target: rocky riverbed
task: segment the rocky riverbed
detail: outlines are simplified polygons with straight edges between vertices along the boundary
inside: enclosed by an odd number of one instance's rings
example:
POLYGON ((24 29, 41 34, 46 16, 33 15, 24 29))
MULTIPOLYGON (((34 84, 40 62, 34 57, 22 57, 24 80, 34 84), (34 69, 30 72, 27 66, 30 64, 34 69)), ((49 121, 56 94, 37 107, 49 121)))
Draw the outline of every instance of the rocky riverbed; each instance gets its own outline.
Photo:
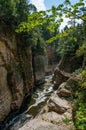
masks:
POLYGON ((52 95, 47 102, 46 106, 45 106, 41 112, 36 118, 31 120, 24 125, 23 127, 19 128, 19 130, 51 130, 49 129, 54 130, 74 130, 74 126, 72 118, 72 106, 70 102, 66 100, 62 97, 59 97, 57 93, 59 92, 57 91, 55 91, 52 95))
MULTIPOLYGON (((18 129, 19 130, 73 130, 75 129, 73 121, 73 104, 67 99, 71 96, 72 92, 71 89, 67 89, 67 85, 72 81, 72 83, 77 82, 76 78, 72 79, 69 73, 68 77, 70 78, 67 78, 66 82, 62 82, 59 86, 57 90, 52 94, 46 104, 38 115, 33 119, 32 119, 25 124, 25 125, 18 129)), ((60 76, 61 74, 61 78, 64 74, 64 78, 65 77, 64 73, 61 73, 63 72, 59 70, 60 76)), ((55 86, 56 88, 56 83, 55 86)))

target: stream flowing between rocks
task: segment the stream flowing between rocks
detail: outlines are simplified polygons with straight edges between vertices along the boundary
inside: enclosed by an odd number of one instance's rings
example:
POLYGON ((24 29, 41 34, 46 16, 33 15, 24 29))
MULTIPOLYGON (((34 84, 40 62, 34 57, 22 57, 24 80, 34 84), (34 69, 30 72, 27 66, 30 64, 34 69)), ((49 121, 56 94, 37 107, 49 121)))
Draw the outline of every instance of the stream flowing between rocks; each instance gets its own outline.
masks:
POLYGON ((32 93, 31 97, 28 97, 25 101, 20 110, 19 114, 15 116, 15 117, 10 120, 10 118, 5 122, 4 123, 4 128, 3 126, 0 130, 17 130, 22 126, 28 121, 35 117, 38 114, 45 104, 47 100, 50 96, 53 91, 52 87, 52 83, 51 82, 52 76, 50 75, 51 76, 46 76, 45 79, 45 83, 35 88, 35 89, 32 93))

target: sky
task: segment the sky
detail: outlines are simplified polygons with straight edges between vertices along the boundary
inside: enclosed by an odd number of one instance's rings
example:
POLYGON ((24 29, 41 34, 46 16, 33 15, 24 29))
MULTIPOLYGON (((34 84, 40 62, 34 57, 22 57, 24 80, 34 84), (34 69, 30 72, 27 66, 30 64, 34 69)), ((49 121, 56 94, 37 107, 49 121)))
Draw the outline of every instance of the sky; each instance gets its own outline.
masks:
MULTIPOLYGON (((58 6, 58 5, 63 3, 65 0, 30 0, 31 3, 35 5, 38 11, 43 10, 47 10, 50 9, 54 4, 54 6, 58 6)), ((61 25, 60 28, 61 31, 63 29, 69 20, 70 19, 68 19, 64 17, 64 21, 61 25)), ((79 1, 80 0, 70 0, 72 4, 73 4, 79 1)))
MULTIPOLYGON (((44 2, 46 9, 52 8, 51 7, 52 5, 59 6, 57 5, 61 4, 66 0, 44 0, 44 2)), ((79 0, 71 0, 72 3, 75 3, 79 0)))
MULTIPOLYGON (((51 8, 53 5, 56 6, 57 6, 65 1, 66 0, 30 0, 30 2, 36 6, 39 12, 41 10, 46 10, 51 8)), ((71 0, 72 5, 73 4, 79 1, 77 0, 71 0)))

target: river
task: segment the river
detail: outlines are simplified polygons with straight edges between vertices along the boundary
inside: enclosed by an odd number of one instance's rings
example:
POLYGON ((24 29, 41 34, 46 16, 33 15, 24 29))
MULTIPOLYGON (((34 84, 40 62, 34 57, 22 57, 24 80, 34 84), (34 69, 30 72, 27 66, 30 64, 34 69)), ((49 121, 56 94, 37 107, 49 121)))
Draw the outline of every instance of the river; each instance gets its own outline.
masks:
POLYGON ((52 87, 52 83, 51 82, 52 76, 46 76, 45 79, 45 83, 37 87, 35 87, 35 89, 33 91, 31 96, 30 97, 28 96, 22 106, 20 110, 16 116, 15 116, 10 120, 11 119, 7 120, 6 121, 5 123, 4 121, 4 127, 1 129, 0 130, 17 130, 22 126, 28 121, 32 119, 36 116, 37 116, 37 115, 41 110, 50 96, 53 91, 52 87))

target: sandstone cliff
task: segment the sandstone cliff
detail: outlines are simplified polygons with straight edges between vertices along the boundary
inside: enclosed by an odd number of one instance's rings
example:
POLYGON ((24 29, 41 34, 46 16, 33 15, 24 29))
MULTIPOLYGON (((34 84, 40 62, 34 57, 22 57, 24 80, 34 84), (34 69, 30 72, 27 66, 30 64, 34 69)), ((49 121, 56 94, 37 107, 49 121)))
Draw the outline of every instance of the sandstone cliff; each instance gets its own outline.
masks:
POLYGON ((25 94, 29 92, 33 85, 33 77, 32 60, 31 47, 25 48, 21 49, 23 48, 18 49, 19 44, 20 44, 14 35, 11 34, 11 37, 10 34, 6 35, 3 34, 3 37, 1 34, 0 41, 0 121, 2 121, 8 114, 11 110, 18 109, 21 105, 24 98, 25 94))

